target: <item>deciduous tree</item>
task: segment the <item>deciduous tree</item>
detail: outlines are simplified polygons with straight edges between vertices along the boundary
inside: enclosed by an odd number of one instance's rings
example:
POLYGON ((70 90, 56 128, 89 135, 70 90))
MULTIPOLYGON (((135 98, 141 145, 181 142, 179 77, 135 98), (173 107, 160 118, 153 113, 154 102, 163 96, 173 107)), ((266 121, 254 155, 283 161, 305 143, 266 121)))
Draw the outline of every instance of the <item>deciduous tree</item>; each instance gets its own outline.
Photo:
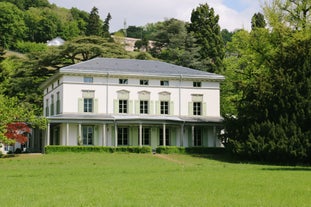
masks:
MULTIPOLYGON (((273 14, 272 8, 266 8, 268 20, 272 29, 271 30, 259 28, 248 33, 238 34, 232 39, 236 46, 235 55, 236 67, 242 75, 236 77, 240 78, 235 86, 237 90, 241 95, 237 102, 237 112, 235 116, 231 116, 226 119, 226 134, 225 139, 228 149, 241 156, 262 161, 291 163, 304 162, 310 162, 311 154, 311 130, 310 126, 311 122, 311 52, 310 48, 311 42, 310 21, 304 25, 304 19, 294 21, 284 14, 292 15, 288 11, 284 10, 283 4, 275 4, 281 1, 275 1, 272 5, 279 5, 273 14), (282 18, 275 22, 275 17, 280 17, 279 14, 283 9, 282 18)), ((284 1, 285 4, 292 2, 291 6, 284 8, 292 8, 295 14, 296 2, 284 1)))
POLYGON ((0 94, 0 142, 5 143, 11 144, 17 141, 13 138, 21 138, 20 142, 21 141, 25 140, 19 136, 15 136, 14 133, 18 131, 15 130, 22 129, 28 131, 28 129, 23 127, 25 125, 21 125, 17 124, 22 128, 17 127, 16 123, 25 123, 30 124, 33 126, 37 126, 43 129, 46 125, 46 118, 36 116, 35 112, 31 106, 26 103, 22 103, 16 98, 9 98, 0 94))
POLYGON ((10 3, 6 2, 0 2, 0 47, 6 48, 6 49, 14 47, 16 42, 19 40, 23 40, 26 28, 23 16, 24 16, 24 13, 14 5, 10 3))
POLYGON ((28 135, 31 131, 30 127, 25 123, 23 122, 15 122, 7 124, 7 128, 6 131, 4 135, 5 136, 12 142, 18 142, 22 144, 26 143, 28 140, 27 133, 28 135))

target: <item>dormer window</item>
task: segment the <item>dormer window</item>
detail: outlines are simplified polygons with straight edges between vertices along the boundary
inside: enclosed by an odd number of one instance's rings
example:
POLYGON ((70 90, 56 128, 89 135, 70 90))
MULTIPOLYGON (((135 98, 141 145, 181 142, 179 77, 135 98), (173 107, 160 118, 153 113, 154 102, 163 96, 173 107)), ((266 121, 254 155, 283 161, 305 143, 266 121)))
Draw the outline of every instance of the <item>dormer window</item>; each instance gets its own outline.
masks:
POLYGON ((140 80, 140 85, 149 85, 149 81, 147 80, 140 80))
POLYGON ((119 79, 119 84, 128 84, 128 79, 119 79))
POLYGON ((167 80, 161 80, 160 83, 161 86, 169 86, 169 81, 167 80))
POLYGON ((201 82, 193 82, 193 87, 201 87, 202 83, 201 85, 201 82))
POLYGON ((84 83, 93 83, 93 77, 84 77, 84 83))

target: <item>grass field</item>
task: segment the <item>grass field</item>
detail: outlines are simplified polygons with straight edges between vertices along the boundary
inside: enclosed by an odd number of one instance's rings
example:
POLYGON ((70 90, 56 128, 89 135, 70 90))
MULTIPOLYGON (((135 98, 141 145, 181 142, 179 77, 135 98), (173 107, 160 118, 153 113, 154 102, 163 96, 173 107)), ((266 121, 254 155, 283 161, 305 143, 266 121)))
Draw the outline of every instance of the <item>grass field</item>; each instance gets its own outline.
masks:
POLYGON ((0 159, 0 194, 1 206, 6 207, 17 206, 35 207, 70 206, 78 207, 93 206, 234 206, 283 206, 298 207, 311 206, 311 167, 292 167, 231 163, 218 161, 214 159, 184 155, 167 155, 107 153, 58 153, 45 155, 25 155, 12 158, 0 159))

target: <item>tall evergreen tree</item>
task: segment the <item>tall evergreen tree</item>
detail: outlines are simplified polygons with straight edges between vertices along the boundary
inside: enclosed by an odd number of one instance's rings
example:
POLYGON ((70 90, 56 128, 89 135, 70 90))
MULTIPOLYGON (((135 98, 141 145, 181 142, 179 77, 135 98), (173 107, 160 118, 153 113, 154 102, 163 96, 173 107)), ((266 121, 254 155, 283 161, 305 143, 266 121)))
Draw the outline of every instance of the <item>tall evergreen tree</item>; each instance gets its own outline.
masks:
POLYGON ((105 20, 104 19, 103 30, 103 37, 108 37, 106 38, 110 37, 110 33, 109 30, 110 26, 109 25, 112 18, 110 13, 108 13, 108 14, 105 20))
POLYGON ((97 36, 102 36, 102 23, 100 19, 100 17, 98 13, 98 9, 95 7, 93 7, 90 13, 89 17, 88 22, 85 33, 88 36, 94 35, 97 36))
POLYGON ((252 29, 259 28, 265 28, 266 26, 266 22, 264 18, 264 15, 262 13, 258 12, 259 13, 255 13, 252 18, 251 23, 251 25, 252 29))
MULTIPOLYGON (((201 61, 197 59, 199 59, 198 47, 195 42, 195 39, 192 32, 187 33, 186 23, 182 21, 172 18, 156 24, 157 29, 153 36, 152 40, 154 40, 153 47, 149 50, 153 56, 174 64, 175 64, 198 69, 202 66, 201 61)), ((149 41, 145 41, 146 47, 149 41)))
POLYGON ((224 51, 224 45, 220 31, 220 27, 218 23, 219 19, 219 15, 215 15, 214 9, 209 7, 208 4, 202 4, 198 7, 192 11, 191 18, 191 22, 188 28, 188 32, 192 32, 196 40, 196 44, 200 46, 199 54, 200 52, 200 59, 203 64, 199 69, 204 70, 211 72, 218 72, 223 70, 223 60, 225 52, 224 51))

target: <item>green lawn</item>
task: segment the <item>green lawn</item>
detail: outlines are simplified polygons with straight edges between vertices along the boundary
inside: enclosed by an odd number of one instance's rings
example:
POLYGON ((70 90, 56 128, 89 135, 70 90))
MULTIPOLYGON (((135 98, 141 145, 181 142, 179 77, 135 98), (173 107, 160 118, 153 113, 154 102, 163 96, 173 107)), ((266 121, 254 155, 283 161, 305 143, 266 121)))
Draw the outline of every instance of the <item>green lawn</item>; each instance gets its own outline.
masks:
POLYGON ((19 157, 0 159, 0 205, 4 207, 17 206, 37 207, 68 206, 80 207, 91 206, 229 206, 281 206, 300 207, 311 205, 311 167, 292 167, 246 164, 237 164, 218 161, 211 159, 186 155, 154 155, 150 154, 94 153, 55 153, 57 154, 19 156, 19 157))

